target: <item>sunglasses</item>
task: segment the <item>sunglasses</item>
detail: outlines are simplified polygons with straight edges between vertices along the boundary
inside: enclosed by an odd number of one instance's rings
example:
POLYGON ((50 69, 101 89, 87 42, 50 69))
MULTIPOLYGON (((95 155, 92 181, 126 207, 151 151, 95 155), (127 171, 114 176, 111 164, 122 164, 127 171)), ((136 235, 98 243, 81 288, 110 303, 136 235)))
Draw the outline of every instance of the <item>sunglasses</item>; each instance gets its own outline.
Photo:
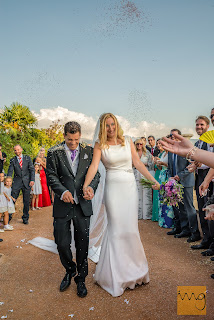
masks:
POLYGON ((214 114, 211 114, 210 117, 211 120, 214 116, 214 114))
POLYGON ((138 143, 135 145, 144 145, 142 143, 138 143))

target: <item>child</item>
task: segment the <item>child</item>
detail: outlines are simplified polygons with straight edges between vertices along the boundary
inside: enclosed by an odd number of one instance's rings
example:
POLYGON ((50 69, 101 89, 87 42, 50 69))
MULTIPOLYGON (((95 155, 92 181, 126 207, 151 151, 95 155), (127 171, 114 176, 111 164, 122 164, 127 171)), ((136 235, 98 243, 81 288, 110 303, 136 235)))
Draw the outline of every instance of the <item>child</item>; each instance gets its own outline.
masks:
MULTIPOLYGON (((8 224, 9 220, 8 203, 8 198, 10 202, 10 199, 8 195, 6 195, 5 191, 7 192, 4 185, 4 173, 0 173, 0 217, 3 213, 3 217, 4 229, 0 229, 0 232, 8 231, 12 231, 13 229, 13 227, 8 224)), ((12 185, 12 182, 11 183, 12 185)))
POLYGON ((32 188, 32 189, 31 193, 33 194, 32 203, 32 210, 39 209, 41 209, 38 207, 39 195, 42 194, 42 189, 40 179, 40 168, 38 164, 36 163, 34 164, 35 172, 35 182, 32 188), (35 204, 35 208, 34 206, 35 204))

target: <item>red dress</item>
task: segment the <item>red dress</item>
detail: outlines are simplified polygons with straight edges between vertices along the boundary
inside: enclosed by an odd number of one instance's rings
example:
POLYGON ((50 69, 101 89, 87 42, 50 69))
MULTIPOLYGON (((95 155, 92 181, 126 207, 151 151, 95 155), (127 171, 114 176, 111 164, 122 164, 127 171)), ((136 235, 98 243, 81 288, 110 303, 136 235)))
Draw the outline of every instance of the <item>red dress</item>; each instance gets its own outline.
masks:
POLYGON ((42 194, 39 195, 39 200, 38 205, 39 207, 43 207, 50 206, 51 205, 51 201, 49 191, 48 189, 46 176, 43 166, 42 169, 40 171, 40 175, 42 190, 42 194))

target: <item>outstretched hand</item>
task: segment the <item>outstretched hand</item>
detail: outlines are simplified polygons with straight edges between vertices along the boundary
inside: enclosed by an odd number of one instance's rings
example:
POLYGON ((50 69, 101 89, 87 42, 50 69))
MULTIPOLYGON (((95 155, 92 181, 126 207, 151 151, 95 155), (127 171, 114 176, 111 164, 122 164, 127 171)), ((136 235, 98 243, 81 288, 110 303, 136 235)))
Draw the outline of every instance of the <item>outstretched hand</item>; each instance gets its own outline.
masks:
POLYGON ((165 137, 164 136, 163 140, 160 140, 160 142, 165 150, 169 152, 174 153, 183 157, 187 157, 186 156, 188 153, 194 146, 189 140, 174 132, 173 133, 174 137, 180 140, 178 141, 172 140, 165 137))
POLYGON ((208 220, 214 220, 214 204, 210 204, 212 205, 208 205, 207 207, 203 208, 204 209, 202 210, 206 212, 206 216, 205 219, 208 220))

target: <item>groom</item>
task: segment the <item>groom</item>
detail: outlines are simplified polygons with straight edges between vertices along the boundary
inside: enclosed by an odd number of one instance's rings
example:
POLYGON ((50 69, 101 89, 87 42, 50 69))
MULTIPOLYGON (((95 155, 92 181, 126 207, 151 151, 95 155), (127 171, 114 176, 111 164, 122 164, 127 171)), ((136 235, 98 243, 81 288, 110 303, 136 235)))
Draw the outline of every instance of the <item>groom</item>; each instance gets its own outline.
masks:
POLYGON ((93 214, 91 201, 97 188, 99 181, 99 173, 97 172, 86 192, 84 197, 82 188, 88 169, 92 160, 93 153, 93 149, 88 146, 84 147, 79 143, 81 135, 81 127, 77 122, 73 121, 65 124, 64 129, 64 142, 49 149, 47 157, 47 174, 48 182, 55 194, 53 209, 54 225, 54 235, 60 258, 62 264, 66 270, 66 274, 61 283, 60 287, 60 291, 64 291, 71 284, 71 278, 75 276, 74 279, 77 285, 77 295, 84 298, 87 294, 87 290, 85 284, 85 278, 88 273, 88 263, 87 259, 88 253, 90 216, 93 214), (76 264, 73 260, 71 249, 71 220, 73 220, 74 230, 74 235, 76 250, 76 264))

